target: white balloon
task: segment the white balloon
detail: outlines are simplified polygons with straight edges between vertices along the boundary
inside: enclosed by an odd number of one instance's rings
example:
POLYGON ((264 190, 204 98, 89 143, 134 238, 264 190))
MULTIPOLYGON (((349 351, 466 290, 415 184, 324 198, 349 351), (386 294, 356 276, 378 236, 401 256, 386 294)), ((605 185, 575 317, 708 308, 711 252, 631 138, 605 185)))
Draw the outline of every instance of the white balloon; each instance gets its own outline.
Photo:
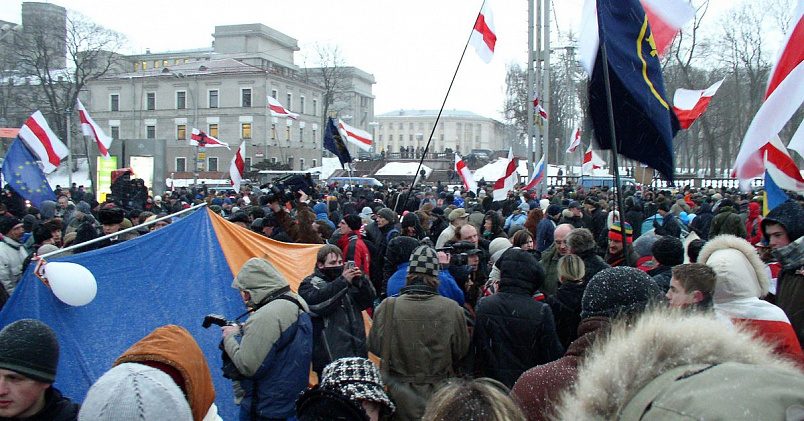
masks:
POLYGON ((95 298, 97 291, 97 283, 93 274, 86 268, 78 264, 66 262, 49 262, 45 264, 45 275, 55 296, 60 300, 65 303, 72 306, 82 306, 88 304, 95 298))

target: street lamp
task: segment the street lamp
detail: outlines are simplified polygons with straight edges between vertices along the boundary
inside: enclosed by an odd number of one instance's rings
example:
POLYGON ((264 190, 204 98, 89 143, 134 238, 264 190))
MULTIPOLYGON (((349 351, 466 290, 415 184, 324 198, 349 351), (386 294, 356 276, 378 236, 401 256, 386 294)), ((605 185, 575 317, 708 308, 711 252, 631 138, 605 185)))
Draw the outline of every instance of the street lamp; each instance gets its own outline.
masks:
POLYGON ((372 143, 371 150, 372 154, 375 154, 376 152, 375 146, 377 141, 377 132, 376 134, 379 124, 380 123, 376 121, 372 121, 367 124, 372 127, 372 143))

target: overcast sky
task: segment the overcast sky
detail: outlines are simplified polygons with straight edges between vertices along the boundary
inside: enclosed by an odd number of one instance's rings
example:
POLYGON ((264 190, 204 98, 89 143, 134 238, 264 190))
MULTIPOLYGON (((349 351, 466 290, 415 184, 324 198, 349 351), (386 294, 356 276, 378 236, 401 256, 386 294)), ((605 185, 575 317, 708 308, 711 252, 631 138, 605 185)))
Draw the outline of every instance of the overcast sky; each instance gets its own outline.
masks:
MULTIPOLYGON (((97 23, 124 34, 128 40, 127 53, 143 53, 147 47, 153 52, 198 48, 210 46, 215 25, 262 23, 298 40, 301 51, 296 53, 296 65, 317 65, 313 52, 316 45, 337 45, 342 51, 347 64, 359 67, 375 76, 375 114, 398 109, 439 109, 481 4, 482 0, 346 0, 330 1, 298 0, 251 0, 209 1, 205 0, 133 1, 62 0, 55 3, 85 15, 97 23)), ((469 110, 485 116, 500 119, 504 95, 505 68, 512 63, 525 64, 527 54, 527 0, 487 0, 491 8, 498 37, 497 47, 491 64, 483 63, 472 48, 468 49, 447 102, 447 108, 469 110)), ((582 0, 560 0, 554 13, 553 34, 554 46, 561 43, 556 31, 563 37, 571 30, 577 31, 582 0)), ((0 19, 20 23, 21 0, 5 0, 0 3, 0 19)), ((728 4, 731 0, 713 0, 713 3, 728 4)))

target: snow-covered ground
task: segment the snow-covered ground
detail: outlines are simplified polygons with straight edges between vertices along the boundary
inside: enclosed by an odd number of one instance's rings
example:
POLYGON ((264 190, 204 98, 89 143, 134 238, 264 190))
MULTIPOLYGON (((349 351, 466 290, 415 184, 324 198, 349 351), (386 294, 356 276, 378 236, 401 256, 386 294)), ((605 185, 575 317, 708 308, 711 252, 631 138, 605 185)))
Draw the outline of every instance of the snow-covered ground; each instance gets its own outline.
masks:
MULTIPOLYGON (((77 171, 72 173, 72 182, 79 186, 83 185, 88 189, 90 185, 89 168, 87 158, 77 158, 74 165, 77 165, 77 171)), ((54 188, 58 185, 59 186, 68 188, 70 187, 67 160, 65 159, 59 167, 52 173, 46 176, 51 187, 54 188)))
MULTIPOLYGON (((414 162, 388 162, 385 166, 378 170, 374 175, 381 176, 413 176, 418 167, 418 163, 414 162)), ((423 164, 420 168, 425 171, 425 177, 429 177, 433 169, 423 164)))
POLYGON ((329 178, 337 169, 341 169, 341 165, 339 159, 336 157, 323 157, 322 160, 322 165, 317 167, 309 168, 308 171, 312 173, 319 173, 319 180, 325 180, 329 178))

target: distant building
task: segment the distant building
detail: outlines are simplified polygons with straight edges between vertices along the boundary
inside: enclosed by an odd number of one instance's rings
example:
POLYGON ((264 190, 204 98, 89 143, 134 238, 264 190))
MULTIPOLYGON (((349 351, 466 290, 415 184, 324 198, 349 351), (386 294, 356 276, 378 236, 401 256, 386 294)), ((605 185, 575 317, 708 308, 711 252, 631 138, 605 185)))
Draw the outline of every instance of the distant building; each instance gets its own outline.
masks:
MULTIPOLYGON (((457 110, 444 110, 433 136, 429 152, 443 152, 448 148, 466 155, 473 149, 484 149, 497 150, 505 148, 505 129, 502 123, 491 118, 484 117, 469 111, 457 110)), ((376 115, 375 150, 390 153, 400 152, 400 148, 416 147, 424 147, 433 129, 433 125, 438 114, 438 110, 398 110, 376 115)))

